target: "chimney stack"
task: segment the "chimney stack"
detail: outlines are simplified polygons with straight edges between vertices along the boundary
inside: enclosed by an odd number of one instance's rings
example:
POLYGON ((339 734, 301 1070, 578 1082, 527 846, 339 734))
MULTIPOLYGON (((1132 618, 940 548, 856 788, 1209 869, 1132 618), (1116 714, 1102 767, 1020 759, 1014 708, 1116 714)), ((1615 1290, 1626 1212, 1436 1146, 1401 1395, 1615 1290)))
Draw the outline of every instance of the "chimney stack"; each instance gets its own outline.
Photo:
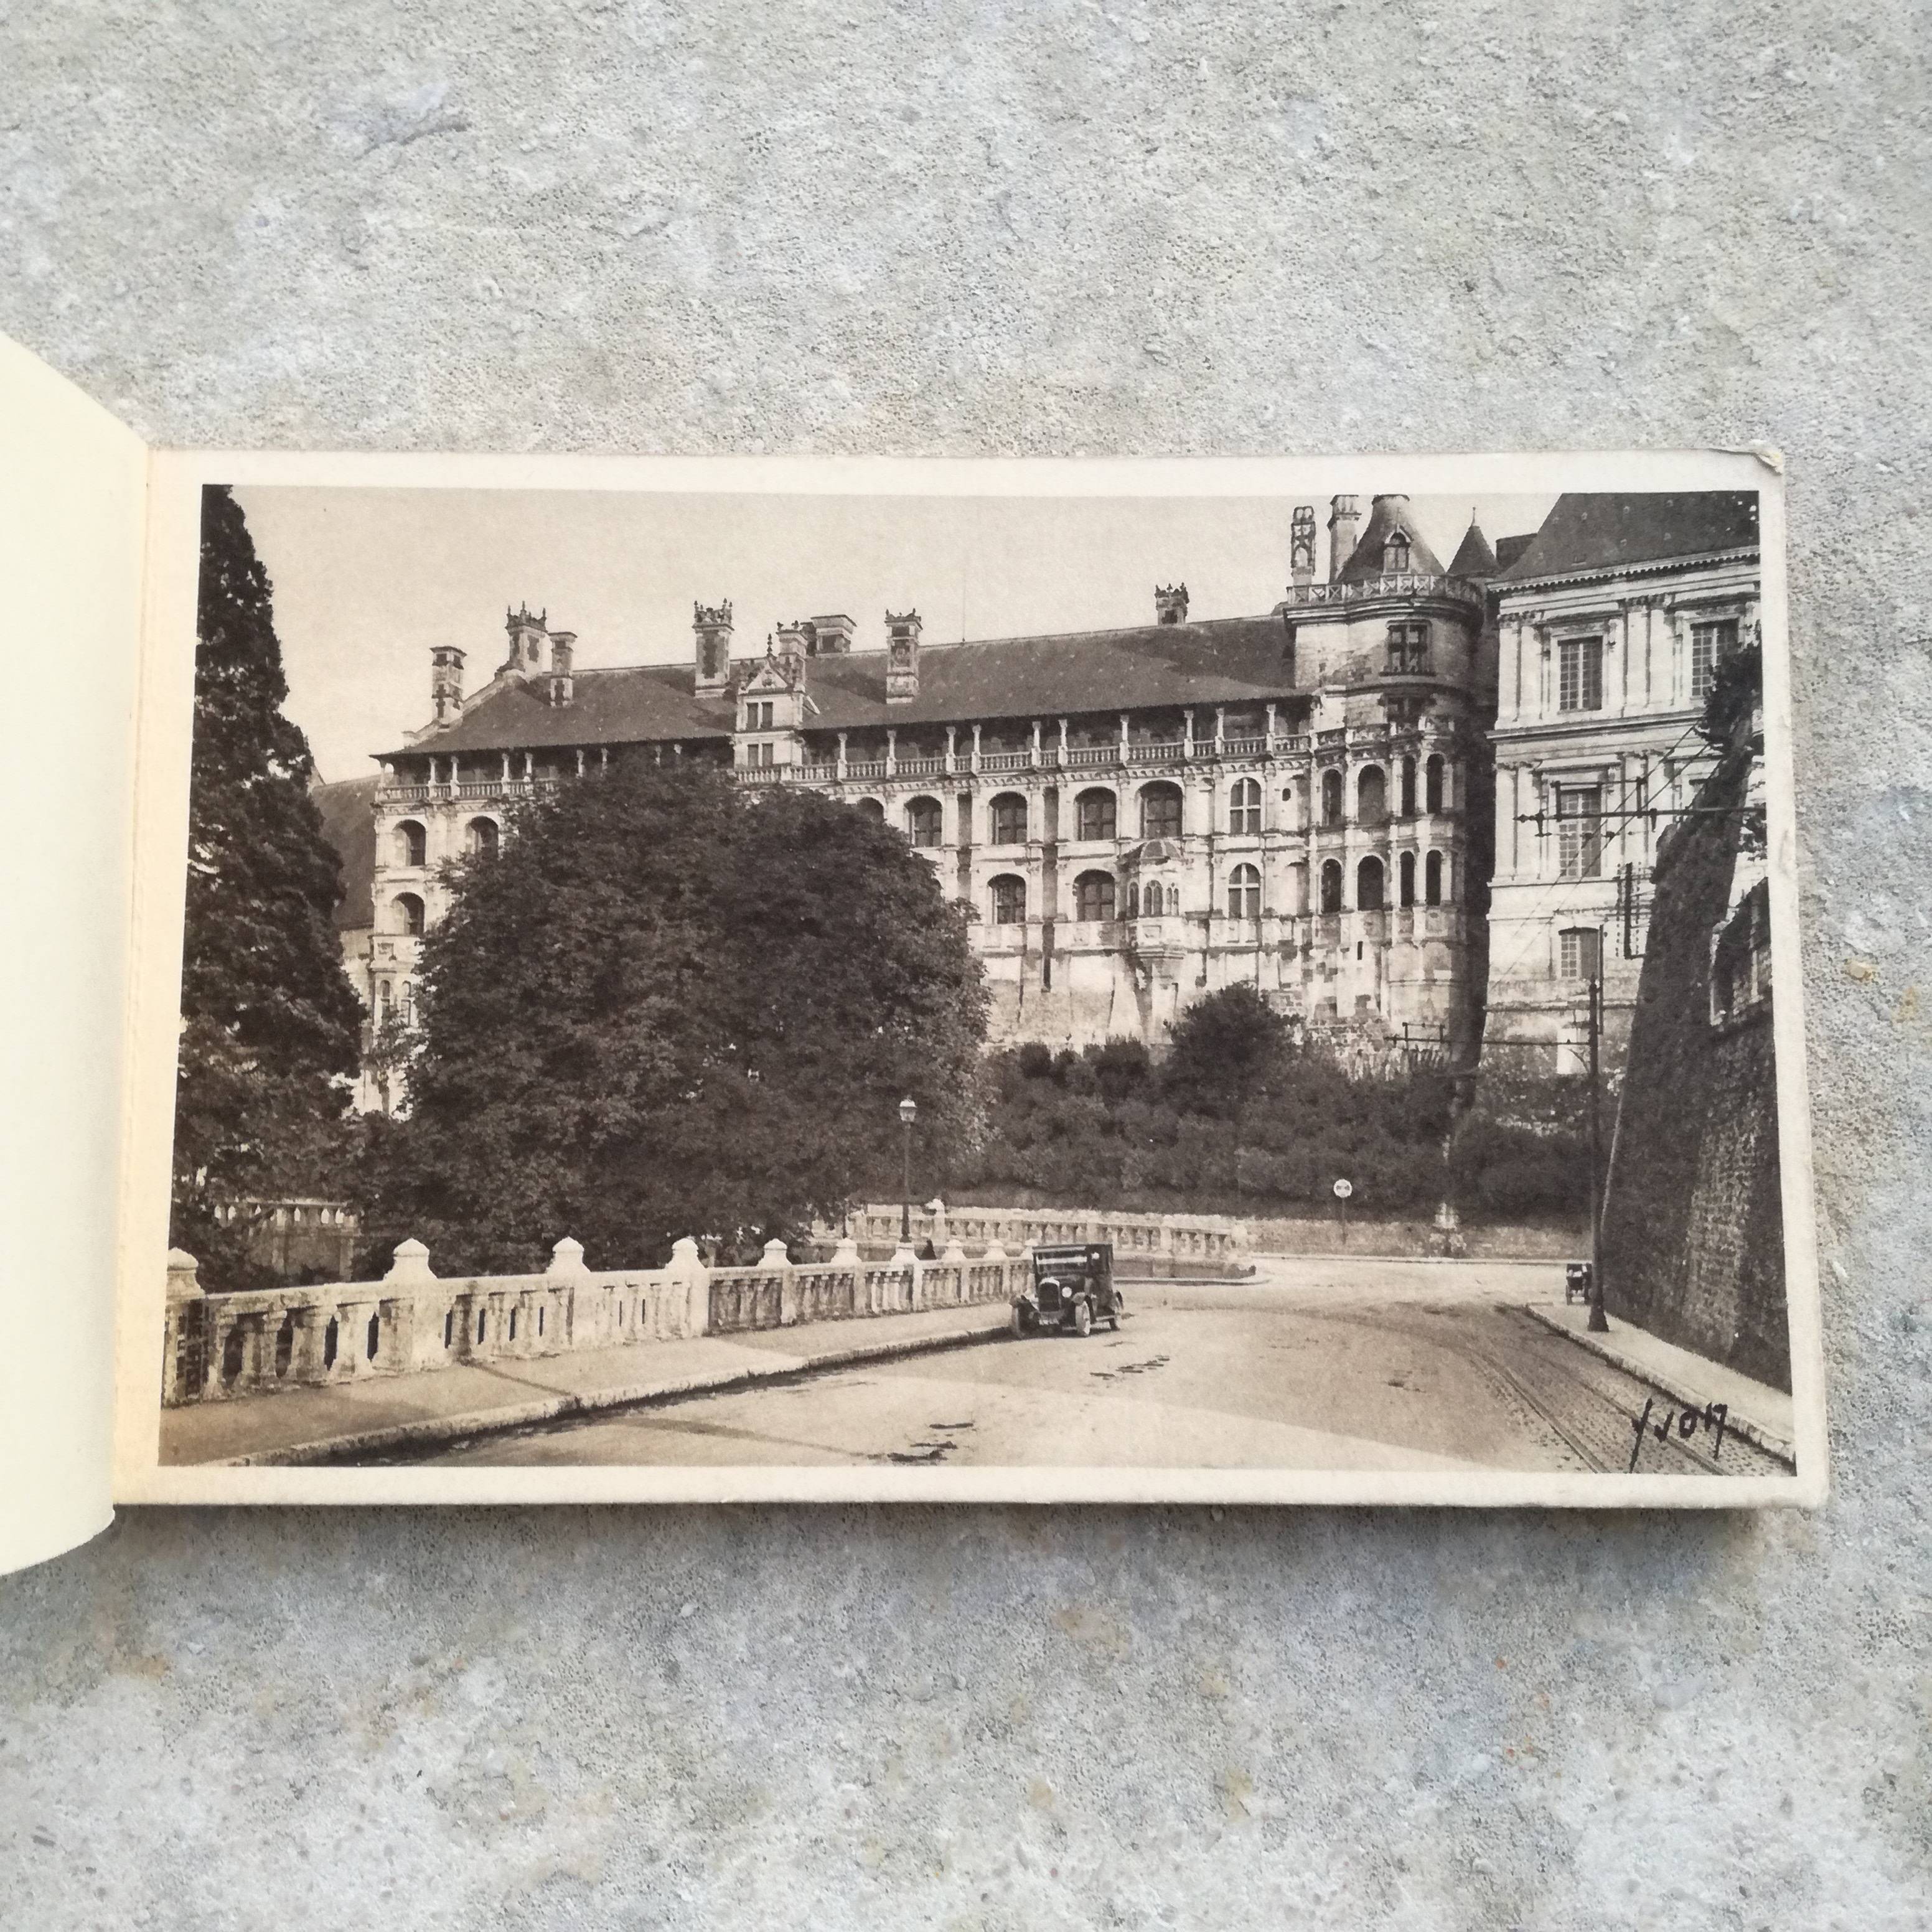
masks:
POLYGON ((565 707, 572 703, 574 693, 574 681, 572 673, 572 657, 575 634, 566 632, 550 633, 550 674, 547 681, 547 698, 552 706, 565 707))
POLYGON ((815 655, 842 655, 850 652, 855 628, 852 618, 842 614, 815 616, 810 622, 817 634, 815 655))
POLYGON ((1331 512, 1328 523, 1330 537, 1329 579, 1331 582, 1339 578, 1358 542, 1360 518, 1357 496, 1338 494, 1331 498, 1331 512))
POLYGON ((438 727, 453 723, 460 716, 464 651, 453 646, 441 646, 431 648, 433 722, 438 727))
POLYGON ((728 598, 716 608, 694 604, 694 631, 696 670, 694 689, 698 694, 716 693, 728 690, 730 682, 730 652, 733 631, 732 606, 728 598))
POLYGON ((918 695, 919 644, 922 624, 915 609, 901 614, 887 610, 885 614, 888 638, 886 698, 889 704, 911 701, 918 695))
POLYGON ((1313 505, 1300 505, 1293 510, 1291 530, 1291 578, 1294 586, 1306 586, 1312 582, 1316 568, 1316 514, 1313 505))
POLYGON ((527 676, 537 674, 542 668, 543 642, 547 636, 547 610, 541 616, 532 616, 524 604, 516 612, 506 612, 506 628, 511 641, 504 668, 515 670, 527 676))
POLYGON ((1157 623, 1162 626, 1174 625, 1186 622, 1189 603, 1189 593, 1184 582, 1170 586, 1156 586, 1155 594, 1157 623))

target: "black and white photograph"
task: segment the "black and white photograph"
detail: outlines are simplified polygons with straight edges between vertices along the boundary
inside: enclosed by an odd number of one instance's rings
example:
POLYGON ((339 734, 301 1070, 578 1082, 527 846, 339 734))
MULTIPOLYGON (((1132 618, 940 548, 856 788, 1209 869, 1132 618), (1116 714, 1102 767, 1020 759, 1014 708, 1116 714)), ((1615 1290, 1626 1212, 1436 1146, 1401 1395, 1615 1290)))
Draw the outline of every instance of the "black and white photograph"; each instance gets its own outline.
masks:
POLYGON ((1311 1496, 1718 1502, 1794 1494, 1816 1382, 1795 1306, 1790 1187, 1803 1086, 1789 1059, 1789 886, 1775 860, 1786 764, 1766 738, 1784 677, 1781 576, 1766 567, 1776 476, 1748 458, 1632 468, 1383 458, 1299 464, 1298 489, 1027 488, 1023 466, 994 488, 578 488, 200 472, 183 918, 158 1390, 158 1470, 412 1472, 411 1480, 596 1472, 626 1494, 1013 1495, 1311 1496))

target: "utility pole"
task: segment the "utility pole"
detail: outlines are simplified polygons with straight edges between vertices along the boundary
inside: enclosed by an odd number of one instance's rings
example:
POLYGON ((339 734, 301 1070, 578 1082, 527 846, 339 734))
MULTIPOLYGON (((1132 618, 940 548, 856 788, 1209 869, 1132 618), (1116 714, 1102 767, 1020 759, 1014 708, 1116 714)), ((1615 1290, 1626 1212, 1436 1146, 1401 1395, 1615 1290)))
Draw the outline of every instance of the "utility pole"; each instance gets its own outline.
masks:
POLYGON ((1591 1295, 1587 1327, 1589 1333, 1607 1333, 1609 1329, 1604 1306, 1601 1250, 1600 1082, 1600 1040, 1601 1029, 1601 985, 1600 961, 1598 976, 1593 976, 1588 984, 1588 1072, 1589 1179, 1588 1201, 1591 1244, 1591 1295))

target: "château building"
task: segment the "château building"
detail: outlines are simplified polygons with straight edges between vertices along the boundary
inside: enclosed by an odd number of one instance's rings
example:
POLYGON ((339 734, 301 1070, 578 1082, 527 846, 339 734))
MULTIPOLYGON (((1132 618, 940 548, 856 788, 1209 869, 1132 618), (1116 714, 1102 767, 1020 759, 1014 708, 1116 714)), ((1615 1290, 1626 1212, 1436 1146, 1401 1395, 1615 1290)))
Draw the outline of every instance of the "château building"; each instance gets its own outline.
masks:
POLYGON ((1584 1058, 1588 982, 1600 977, 1606 1052, 1620 1063, 1635 1010, 1659 840, 1684 815, 1715 760, 1696 728, 1718 663, 1757 631, 1760 580, 1756 498, 1754 492, 1563 495, 1526 548, 1492 582, 1499 636, 1499 683, 1494 736, 1496 806, 1485 1054, 1522 1071, 1575 1071, 1584 1058))
MULTIPOLYGON (((1402 495, 1333 498, 1323 544, 1312 506, 1294 509, 1285 596, 1264 614, 1196 616, 1185 584, 1156 587, 1149 622, 1124 628, 945 644, 926 640, 916 610, 890 611, 868 635, 844 614, 797 620, 741 651, 730 601, 696 604, 686 662, 578 669, 573 634, 523 607, 507 616, 506 655, 482 687, 466 692, 461 647, 432 648, 430 723, 382 760, 374 789, 326 788, 352 886, 339 924, 376 1040, 412 1014, 421 937, 448 909, 447 860, 500 848, 520 802, 628 758, 700 758, 728 766, 746 790, 806 784, 884 818, 932 864, 947 896, 965 904, 992 999, 992 1040, 1076 1046, 1124 1034, 1158 1046, 1191 1001, 1245 982, 1299 1024, 1370 1060, 1424 1052, 1468 1065, 1485 1040, 1531 1043, 1538 1071, 1574 1064, 1578 1005, 1592 969, 1605 974, 1614 1039, 1627 1030, 1658 814, 1686 803, 1708 764, 1694 728, 1713 665, 1756 622, 1755 498, 1564 496, 1537 533, 1490 544, 1474 521, 1447 568, 1433 555, 1402 495)), ((390 1104, 380 1049, 364 1071, 363 1105, 390 1104)))
POLYGON ((746 788, 807 784, 886 818, 931 861, 948 895, 967 904, 992 997, 992 1038, 1076 1046, 1126 1034, 1158 1045, 1189 1002, 1231 982, 1248 982, 1291 1016, 1378 1044, 1404 1039, 1472 1051, 1483 986, 1480 891, 1488 864, 1487 712, 1494 666, 1485 595, 1496 556, 1474 526, 1448 569, 1432 554, 1402 496, 1332 501, 1324 574, 1313 506, 1294 512, 1286 595, 1264 615, 1196 617, 1185 584, 1157 588, 1147 625, 1111 630, 941 644, 925 640, 918 613, 887 611, 875 644, 840 614, 783 625, 752 654, 737 650, 731 604, 696 604, 687 662, 578 670, 572 634, 523 608, 507 618, 507 653, 482 688, 466 694, 460 648, 433 649, 430 724, 381 760, 368 951, 358 976, 376 1025, 409 1012, 419 939, 447 909, 444 860, 500 844, 519 801, 627 757, 705 758, 728 765, 746 788))

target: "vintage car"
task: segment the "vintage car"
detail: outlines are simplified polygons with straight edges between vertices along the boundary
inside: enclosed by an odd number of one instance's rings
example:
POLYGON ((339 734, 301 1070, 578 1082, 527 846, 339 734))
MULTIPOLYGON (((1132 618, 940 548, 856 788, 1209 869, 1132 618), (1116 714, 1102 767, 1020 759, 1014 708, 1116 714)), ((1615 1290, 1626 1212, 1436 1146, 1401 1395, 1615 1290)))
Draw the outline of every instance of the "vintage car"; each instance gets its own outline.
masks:
POLYGON ((1072 1332, 1084 1337, 1097 1321, 1107 1321, 1117 1332, 1126 1312, 1124 1299, 1113 1281, 1113 1250, 1110 1244, 1081 1244, 1039 1247, 1033 1252, 1032 1282, 1012 1298, 1011 1326, 1015 1336, 1024 1336, 1043 1328, 1072 1332))

